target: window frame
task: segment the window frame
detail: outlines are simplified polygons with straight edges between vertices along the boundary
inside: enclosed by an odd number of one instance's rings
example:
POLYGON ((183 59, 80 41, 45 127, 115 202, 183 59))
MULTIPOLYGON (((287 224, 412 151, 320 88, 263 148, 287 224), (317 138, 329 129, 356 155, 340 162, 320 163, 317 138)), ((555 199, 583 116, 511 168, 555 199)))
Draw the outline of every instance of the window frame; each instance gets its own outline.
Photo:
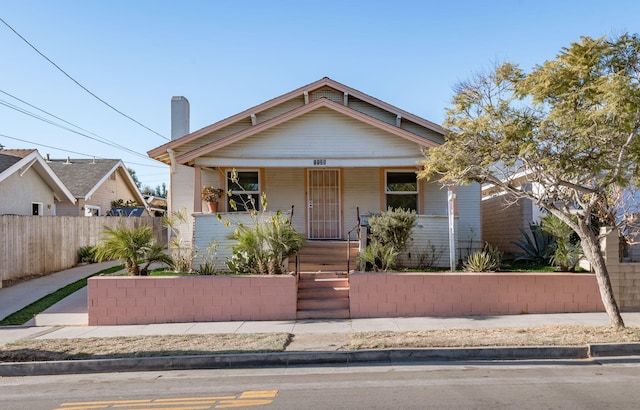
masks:
MULTIPOLYGON (((225 169, 225 187, 227 194, 229 191, 233 192, 233 196, 242 195, 255 196, 255 210, 260 212, 262 207, 260 201, 262 190, 262 179, 260 169, 235 169, 238 174, 245 173, 255 173, 257 176, 257 180, 258 190, 247 191, 242 189, 241 193, 238 188, 230 187, 230 175, 234 169, 225 169)), ((225 205, 227 209, 227 212, 242 212, 246 211, 243 204, 236 202, 239 205, 237 210, 234 210, 230 205, 231 196, 226 195, 225 205), (243 209, 239 209, 241 205, 243 209)))
POLYGON ((388 195, 407 196, 415 196, 415 209, 411 209, 420 214, 420 184, 415 169, 395 169, 385 170, 384 175, 384 200, 385 210, 389 209, 388 195), (388 180, 389 174, 415 174, 416 191, 392 191, 388 189, 389 185, 388 180))

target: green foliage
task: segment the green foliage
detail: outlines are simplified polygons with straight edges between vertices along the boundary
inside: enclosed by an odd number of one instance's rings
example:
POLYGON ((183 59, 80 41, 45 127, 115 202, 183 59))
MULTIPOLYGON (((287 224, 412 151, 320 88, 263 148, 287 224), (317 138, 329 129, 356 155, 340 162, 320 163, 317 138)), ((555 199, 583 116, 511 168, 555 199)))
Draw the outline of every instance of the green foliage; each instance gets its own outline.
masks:
POLYGON ((110 205, 112 209, 113 208, 132 207, 137 207, 138 203, 134 200, 130 200, 116 199, 118 200, 111 201, 110 205))
POLYGON ((237 241, 232 248, 232 257, 228 259, 227 265, 232 272, 236 273, 267 274, 283 274, 286 267, 283 266, 285 259, 292 255, 302 247, 305 239, 290 224, 288 220, 280 210, 270 216, 264 211, 260 214, 252 213, 253 223, 249 225, 238 223, 231 238, 237 241))
POLYGON ((541 219, 541 229, 555 238, 555 242, 551 248, 552 254, 550 258, 550 262, 562 271, 574 271, 582 255, 582 251, 580 246, 579 239, 575 237, 575 233, 571 227, 554 215, 549 214, 541 219))
POLYGON ((118 259, 123 261, 128 272, 133 275, 141 275, 146 274, 150 263, 155 262, 170 263, 170 258, 164 252, 162 248, 156 245, 152 227, 145 226, 134 228, 128 228, 121 225, 115 228, 105 227, 103 231, 103 242, 96 246, 96 250, 95 254, 98 261, 118 259), (141 269, 138 263, 141 260, 148 263, 141 269))
POLYGON ((79 260, 82 263, 95 263, 97 262, 95 254, 96 250, 94 246, 85 246, 80 248, 78 252, 79 260))
POLYGON ((524 252, 515 254, 515 261, 530 261, 538 263, 548 263, 555 243, 554 237, 542 230, 539 224, 531 223, 530 228, 531 236, 523 229, 520 230, 522 234, 523 239, 513 243, 520 248, 524 252))
POLYGON ((438 260, 441 258, 445 251, 445 247, 437 247, 429 241, 428 241, 427 245, 422 252, 418 253, 417 257, 418 261, 418 269, 427 270, 436 268, 438 260))
POLYGON ((491 272, 499 270, 502 259, 502 253, 498 248, 486 243, 482 251, 478 251, 470 255, 465 263, 464 270, 470 272, 491 272))
POLYGON ((196 274, 201 275, 214 275, 218 272, 216 267, 218 243, 216 242, 210 242, 206 250, 206 253, 202 253, 199 249, 196 249, 197 256, 201 258, 201 263, 195 270, 196 274))
POLYGON ((176 272, 191 273, 192 271, 193 259, 193 250, 191 246, 189 246, 180 234, 180 230, 187 225, 187 213, 185 208, 172 212, 167 216, 162 217, 162 223, 170 232, 171 236, 169 243, 170 255, 172 259, 171 268, 176 272))
POLYGON ((407 249, 411 240, 411 232, 417 221, 417 216, 415 212, 398 208, 396 209, 390 209, 377 215, 373 215, 369 220, 369 243, 365 250, 360 253, 358 265, 363 270, 387 271, 395 267, 397 258, 401 253, 407 249))

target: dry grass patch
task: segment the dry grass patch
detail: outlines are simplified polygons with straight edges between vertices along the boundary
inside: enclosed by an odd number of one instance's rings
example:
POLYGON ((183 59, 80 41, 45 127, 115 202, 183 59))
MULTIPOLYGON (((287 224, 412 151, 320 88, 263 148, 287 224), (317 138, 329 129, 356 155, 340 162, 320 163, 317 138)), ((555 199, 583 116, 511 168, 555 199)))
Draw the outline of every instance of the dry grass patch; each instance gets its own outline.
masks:
POLYGON ((277 352, 284 351, 290 340, 291 335, 287 333, 262 333, 258 334, 222 334, 200 335, 145 336, 135 337, 92 338, 25 340, 13 343, 0 347, 0 361, 8 361, 12 362, 27 361, 71 360, 90 359, 141 357, 192 355, 202 355, 220 353, 277 352))
POLYGON ((602 343, 640 342, 640 328, 630 327, 618 331, 610 327, 566 325, 525 328, 469 329, 459 329, 404 332, 366 332, 354 333, 351 338, 350 345, 350 350, 394 348, 468 347, 507 346, 571 346, 602 343))

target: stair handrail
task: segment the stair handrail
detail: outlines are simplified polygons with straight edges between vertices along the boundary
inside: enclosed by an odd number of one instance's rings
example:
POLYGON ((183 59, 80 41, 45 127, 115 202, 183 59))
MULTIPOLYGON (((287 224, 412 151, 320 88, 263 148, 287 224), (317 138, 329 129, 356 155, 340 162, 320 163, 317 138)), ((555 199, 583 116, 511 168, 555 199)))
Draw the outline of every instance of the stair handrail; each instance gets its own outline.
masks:
MULTIPOLYGON (((299 281, 300 277, 299 261, 299 257, 297 249, 294 253, 295 259, 294 268, 294 272, 296 279, 296 281, 299 281)), ((294 205, 292 205, 290 214, 289 219, 289 225, 291 228, 294 214, 294 205)))
POLYGON ((359 207, 356 207, 357 216, 356 223, 348 232, 347 235, 347 274, 349 274, 350 270, 350 241, 351 233, 355 230, 357 230, 357 238, 360 243, 361 237, 361 221, 360 216, 359 207))

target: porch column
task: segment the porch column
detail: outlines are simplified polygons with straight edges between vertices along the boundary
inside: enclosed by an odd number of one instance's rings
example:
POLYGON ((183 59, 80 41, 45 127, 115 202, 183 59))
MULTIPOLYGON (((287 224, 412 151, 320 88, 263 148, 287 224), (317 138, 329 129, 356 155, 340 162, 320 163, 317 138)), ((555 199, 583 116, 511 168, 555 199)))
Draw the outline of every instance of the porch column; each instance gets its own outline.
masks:
POLYGON ((193 205, 194 212, 202 212, 202 199, 201 195, 202 183, 202 170, 201 166, 195 166, 194 169, 194 207, 193 205))

